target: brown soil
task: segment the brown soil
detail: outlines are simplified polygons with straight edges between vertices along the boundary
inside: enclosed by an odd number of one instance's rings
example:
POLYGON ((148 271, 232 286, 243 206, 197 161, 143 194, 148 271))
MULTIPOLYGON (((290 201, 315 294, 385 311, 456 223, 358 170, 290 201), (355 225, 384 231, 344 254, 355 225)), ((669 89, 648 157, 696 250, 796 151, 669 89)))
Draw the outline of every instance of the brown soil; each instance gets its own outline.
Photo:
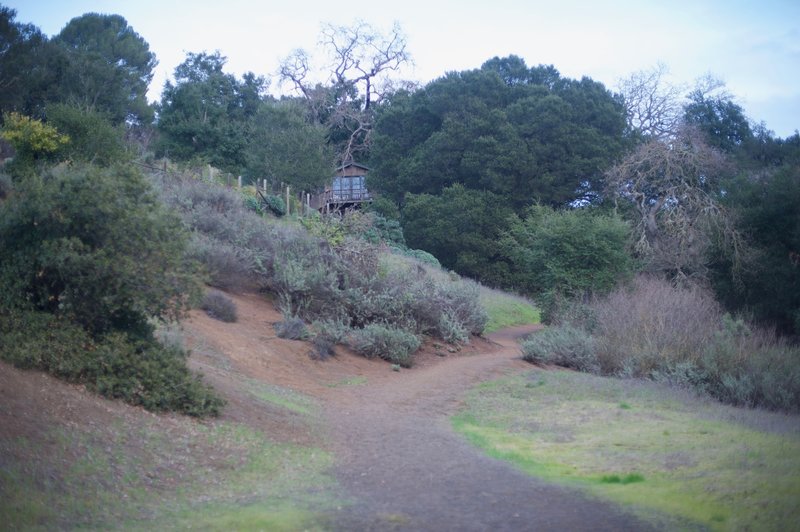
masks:
MULTIPOLYGON (((193 349, 191 362, 228 402, 221 419, 247 424, 279 441, 320 445, 333 451, 336 462, 334 472, 342 491, 339 495, 351 502, 327 517, 330 528, 345 530, 529 530, 533 529, 618 530, 647 528, 644 524, 611 505, 593 500, 576 492, 546 484, 521 473, 504 462, 488 458, 453 431, 447 417, 456 411, 466 391, 478 382, 530 368, 520 358, 515 338, 536 329, 524 326, 474 340, 457 352, 428 340, 411 368, 395 372, 387 362, 366 359, 339 347, 336 357, 323 361, 311 360, 309 343, 276 338, 272 325, 282 318, 269 302, 257 294, 231 295, 238 308, 239 321, 228 325, 196 311, 184 325, 184 336, 193 349), (255 400, 242 382, 267 383, 310 395, 324 406, 316 423, 288 409, 255 400)), ((175 433, 191 431, 192 421, 176 416, 160 416, 91 395, 78 386, 70 386, 38 372, 20 371, 0 362, 0 465, 34 462, 64 443, 46 441, 53 427, 117 427, 142 425, 157 419, 175 433), (20 438, 37 442, 35 454, 19 445, 20 438)))

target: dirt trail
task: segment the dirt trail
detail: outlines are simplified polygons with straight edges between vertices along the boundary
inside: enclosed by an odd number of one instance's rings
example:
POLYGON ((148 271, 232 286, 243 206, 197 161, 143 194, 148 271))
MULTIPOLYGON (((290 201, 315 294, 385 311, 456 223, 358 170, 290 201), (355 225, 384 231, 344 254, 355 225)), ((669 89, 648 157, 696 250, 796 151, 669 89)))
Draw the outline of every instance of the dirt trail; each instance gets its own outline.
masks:
POLYGON ((308 344, 271 338, 271 323, 280 320, 280 315, 258 296, 235 296, 241 320, 235 324, 222 324, 197 313, 188 326, 190 335, 213 343, 243 374, 316 396, 324 406, 323 430, 336 457, 335 475, 351 503, 329 516, 332 529, 350 530, 643 530, 649 527, 614 506, 587 497, 575 491, 546 484, 520 472, 504 462, 489 458, 452 430, 448 416, 455 412, 465 393, 477 383, 531 367, 519 359, 519 350, 515 338, 533 329, 527 328, 508 329, 485 340, 476 340, 466 353, 442 355, 442 347, 427 345, 414 368, 395 373, 385 362, 367 360, 345 352, 326 362, 314 362, 307 356, 308 344))

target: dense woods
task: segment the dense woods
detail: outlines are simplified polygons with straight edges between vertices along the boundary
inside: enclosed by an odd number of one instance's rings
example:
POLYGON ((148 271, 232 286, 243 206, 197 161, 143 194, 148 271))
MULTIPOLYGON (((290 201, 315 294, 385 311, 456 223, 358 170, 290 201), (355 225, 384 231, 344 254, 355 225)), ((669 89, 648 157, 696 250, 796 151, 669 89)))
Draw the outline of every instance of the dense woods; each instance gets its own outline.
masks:
MULTIPOLYGON (((402 82, 402 67, 409 59, 401 29, 395 26, 386 34, 362 22, 351 27, 324 26, 322 42, 337 60, 323 82, 310 83, 313 61, 301 50, 285 60, 277 74, 293 92, 279 97, 267 94, 268 77, 250 72, 240 78, 225 72, 226 60, 219 52, 190 51, 153 105, 145 96, 157 60, 146 41, 119 15, 84 14, 72 20, 51 39, 33 25, 17 21, 14 10, 0 6, 0 105, 4 154, 14 147, 0 174, 0 311, 5 339, 29 321, 34 329, 53 319, 100 350, 120 341, 142 356, 155 351, 151 320, 180 314, 202 279, 202 254, 186 254, 187 241, 209 238, 167 210, 135 165, 178 164, 183 168, 213 168, 244 180, 309 191, 322 188, 338 165, 355 160, 370 167, 367 186, 381 197, 371 208, 373 239, 431 253, 446 268, 484 283, 536 297, 556 323, 576 314, 574 305, 595 305, 645 274, 678 290, 699 290, 723 306, 715 319, 728 313, 793 338, 800 334, 800 133, 782 139, 746 116, 745 111, 721 85, 707 78, 685 92, 665 84, 662 67, 633 74, 615 90, 588 78, 564 78, 553 65, 528 66, 520 56, 490 58, 476 69, 450 73, 421 86, 402 82), (403 233, 381 238, 380 227, 403 233)), ((181 372, 187 385, 181 398, 138 398, 193 412, 215 411, 219 406, 201 385, 181 372)), ((356 312, 340 317, 364 328, 382 320, 361 317, 356 312)), ((239 261, 248 247, 233 238, 223 243, 239 261)), ((418 332, 443 331, 441 316, 427 325, 417 316, 418 332)), ((313 295, 288 294, 288 300, 314 309, 313 295)), ((335 298, 353 297, 340 279, 335 298)), ((459 323, 454 338, 479 330, 459 323)), ((311 246, 320 261, 332 261, 327 252, 311 246)), ((306 224, 325 236, 324 222, 306 224)))

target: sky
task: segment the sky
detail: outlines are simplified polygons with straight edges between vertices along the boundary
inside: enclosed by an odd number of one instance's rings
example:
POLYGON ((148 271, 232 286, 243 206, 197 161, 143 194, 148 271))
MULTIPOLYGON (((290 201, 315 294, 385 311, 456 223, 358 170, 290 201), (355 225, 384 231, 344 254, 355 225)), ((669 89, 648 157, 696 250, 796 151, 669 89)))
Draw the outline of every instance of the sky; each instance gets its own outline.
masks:
POLYGON ((55 35, 73 18, 88 12, 120 14, 147 42, 159 61, 148 96, 151 101, 159 99, 163 85, 188 52, 219 51, 228 58, 227 71, 239 76, 247 71, 274 78, 271 91, 280 91, 275 74, 280 61, 298 47, 313 51, 319 39, 321 24, 351 25, 360 19, 388 33, 393 22, 398 22, 406 35, 414 65, 404 69, 399 77, 424 83, 450 72, 477 68, 489 58, 513 54, 522 57, 528 65, 553 64, 564 77, 579 78, 587 76, 614 90, 620 79, 663 62, 669 69, 671 83, 689 86, 699 77, 710 74, 722 80, 752 121, 762 122, 779 136, 786 137, 800 129, 800 0, 629 0, 607 1, 549 0, 421 0, 349 2, 318 0, 251 1, 239 0, 177 2, 168 0, 0 0, 3 4, 17 10, 17 21, 33 23, 49 36, 55 35))

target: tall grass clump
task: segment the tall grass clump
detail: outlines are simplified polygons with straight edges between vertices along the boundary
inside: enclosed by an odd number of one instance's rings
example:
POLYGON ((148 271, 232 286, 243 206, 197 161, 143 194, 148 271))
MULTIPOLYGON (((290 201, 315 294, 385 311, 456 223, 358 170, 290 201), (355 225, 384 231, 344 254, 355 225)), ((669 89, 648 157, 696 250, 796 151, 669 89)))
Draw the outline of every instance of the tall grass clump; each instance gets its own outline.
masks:
POLYGON ((743 320, 726 315, 709 292, 696 286, 678 286, 658 278, 639 276, 630 284, 616 289, 606 296, 583 304, 575 304, 571 316, 525 342, 523 348, 526 359, 539 363, 551 363, 601 374, 652 379, 710 395, 726 403, 794 412, 800 410, 800 349, 770 331, 752 326, 743 320))

